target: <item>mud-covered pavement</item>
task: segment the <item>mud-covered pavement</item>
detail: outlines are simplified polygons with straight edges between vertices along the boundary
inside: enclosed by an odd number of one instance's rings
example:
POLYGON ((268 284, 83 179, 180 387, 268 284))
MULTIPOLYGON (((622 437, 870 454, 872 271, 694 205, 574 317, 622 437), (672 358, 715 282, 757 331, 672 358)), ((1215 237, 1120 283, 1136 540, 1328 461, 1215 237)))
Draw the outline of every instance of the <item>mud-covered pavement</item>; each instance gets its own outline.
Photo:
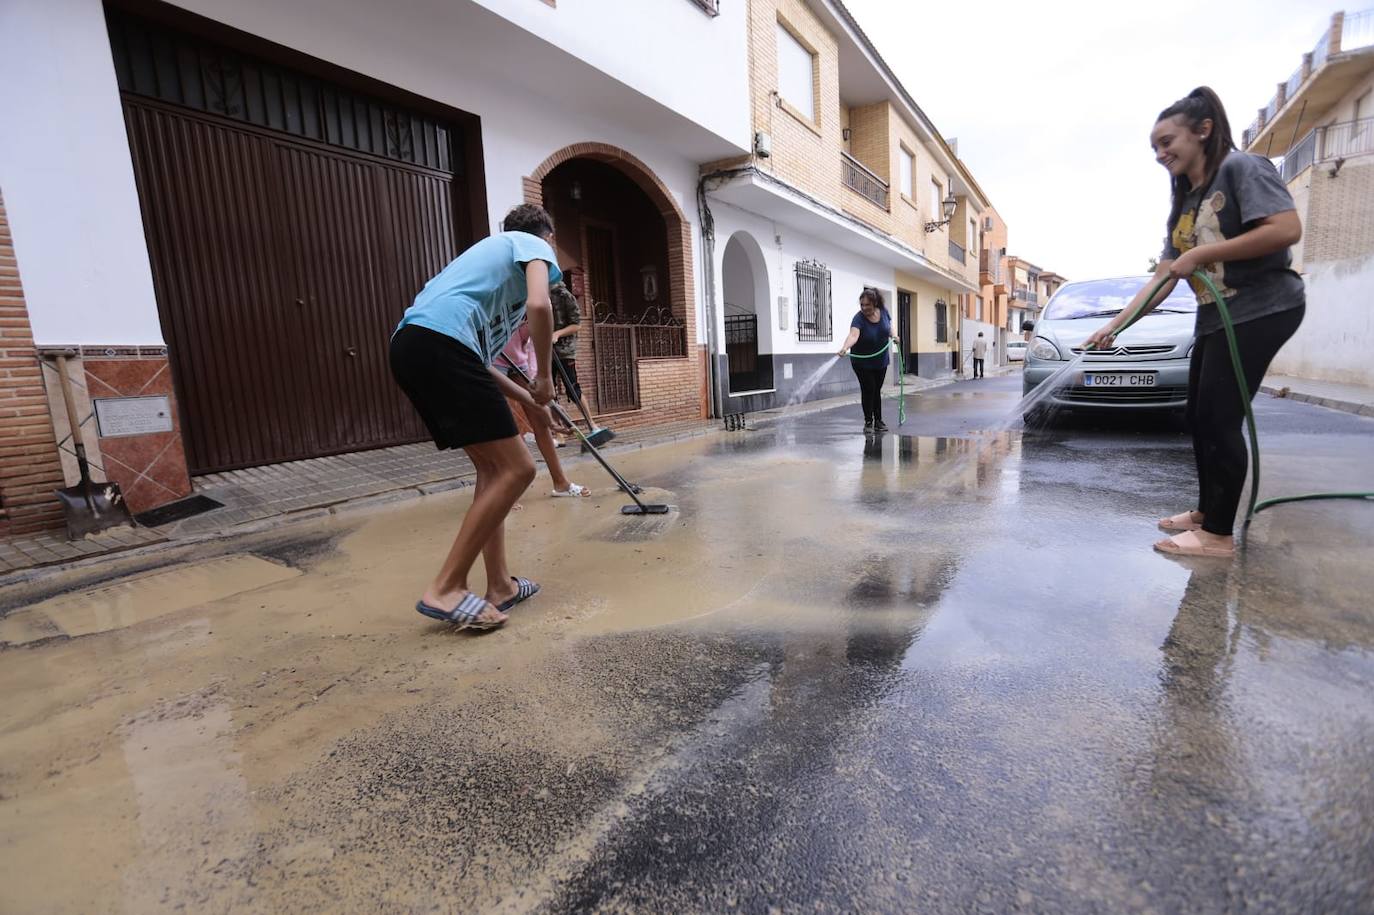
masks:
MULTIPOLYGON (((1353 502, 1283 506, 1261 515, 1239 560, 1177 561, 1150 552, 1155 518, 1187 507, 1193 490, 1189 443, 1166 426, 1091 425, 970 437, 998 426, 1020 393, 1016 377, 966 383, 913 398, 905 435, 865 441, 856 406, 616 457, 626 474, 679 510, 664 518, 627 518, 595 465, 579 465, 573 479, 597 485, 595 500, 548 500, 542 476, 508 526, 515 569, 545 586, 495 634, 451 633, 410 608, 446 549, 469 496, 458 492, 399 507, 49 577, 0 595, 0 912, 1147 911, 1371 911, 1374 895, 1374 507, 1353 502)), ((1260 397, 1265 494, 1374 487, 1374 421, 1260 397)))

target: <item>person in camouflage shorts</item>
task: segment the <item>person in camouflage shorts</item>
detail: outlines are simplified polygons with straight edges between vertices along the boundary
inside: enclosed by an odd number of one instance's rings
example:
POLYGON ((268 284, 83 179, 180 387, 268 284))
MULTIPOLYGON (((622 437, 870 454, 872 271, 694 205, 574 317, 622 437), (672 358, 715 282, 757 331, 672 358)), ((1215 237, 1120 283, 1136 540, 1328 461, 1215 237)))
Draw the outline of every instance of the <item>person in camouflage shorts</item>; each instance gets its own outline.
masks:
POLYGON ((580 408, 587 417, 591 415, 590 407, 583 396, 577 374, 575 337, 580 328, 580 310, 576 298, 563 282, 559 282, 550 287, 550 297, 553 309, 554 330, 553 339, 553 348, 557 359, 567 371, 568 376, 572 383, 572 388, 568 391, 560 373, 554 372, 556 385, 563 388, 569 400, 580 408))

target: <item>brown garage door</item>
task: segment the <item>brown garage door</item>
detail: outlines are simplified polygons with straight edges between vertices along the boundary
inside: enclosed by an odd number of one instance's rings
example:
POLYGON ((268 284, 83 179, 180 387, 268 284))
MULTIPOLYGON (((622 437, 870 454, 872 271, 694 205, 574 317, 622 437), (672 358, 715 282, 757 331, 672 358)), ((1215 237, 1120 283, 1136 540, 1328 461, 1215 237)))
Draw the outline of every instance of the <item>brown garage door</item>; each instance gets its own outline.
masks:
POLYGON ((109 19, 158 303, 177 386, 191 471, 207 472, 421 440, 424 428, 389 376, 386 351, 390 332, 419 287, 457 253, 455 209, 466 197, 452 129, 438 122, 112 12, 109 19))

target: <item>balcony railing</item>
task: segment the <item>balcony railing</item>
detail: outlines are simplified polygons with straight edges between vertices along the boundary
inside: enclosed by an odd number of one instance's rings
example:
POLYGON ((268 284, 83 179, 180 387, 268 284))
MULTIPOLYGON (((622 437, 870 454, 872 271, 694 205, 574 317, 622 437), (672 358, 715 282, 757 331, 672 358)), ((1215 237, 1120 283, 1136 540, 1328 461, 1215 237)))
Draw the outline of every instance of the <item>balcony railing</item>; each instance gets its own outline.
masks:
POLYGON ((1311 166, 1319 162, 1350 158, 1354 156, 1374 153, 1374 117, 1316 128, 1308 133, 1282 161, 1281 176, 1285 183, 1290 182, 1311 166))
POLYGON ((966 265, 966 252, 964 247, 951 239, 949 242, 949 257, 962 265, 966 265))
POLYGON ((1321 68, 1331 55, 1356 50, 1374 45, 1374 9, 1353 13, 1337 13, 1331 26, 1324 32, 1311 53, 1310 65, 1305 62, 1289 78, 1280 91, 1273 96, 1263 110, 1242 134, 1242 147, 1247 148, 1260 133, 1298 93, 1304 83, 1321 68))
POLYGON ((847 187, 884 209, 888 209, 889 185, 852 156, 842 151, 843 183, 847 187))
POLYGON ((982 250, 979 257, 980 273, 980 282, 987 284, 1001 284, 1003 281, 1000 257, 987 250, 982 250))

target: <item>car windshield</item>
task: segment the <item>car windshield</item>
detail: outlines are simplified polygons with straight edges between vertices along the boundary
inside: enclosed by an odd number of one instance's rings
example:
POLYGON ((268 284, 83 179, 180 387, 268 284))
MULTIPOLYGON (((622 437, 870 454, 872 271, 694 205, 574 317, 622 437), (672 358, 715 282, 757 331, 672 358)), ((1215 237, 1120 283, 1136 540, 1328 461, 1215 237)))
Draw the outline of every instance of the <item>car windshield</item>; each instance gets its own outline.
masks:
MULTIPOLYGON (((1066 320, 1090 317, 1103 317, 1120 313, 1145 285, 1151 282, 1151 277, 1127 277, 1074 283, 1064 286, 1049 301, 1042 316, 1043 320, 1066 320)), ((1155 308, 1154 312, 1175 313, 1195 313, 1197 308, 1196 300, 1188 283, 1179 283, 1167 299, 1155 308)))

